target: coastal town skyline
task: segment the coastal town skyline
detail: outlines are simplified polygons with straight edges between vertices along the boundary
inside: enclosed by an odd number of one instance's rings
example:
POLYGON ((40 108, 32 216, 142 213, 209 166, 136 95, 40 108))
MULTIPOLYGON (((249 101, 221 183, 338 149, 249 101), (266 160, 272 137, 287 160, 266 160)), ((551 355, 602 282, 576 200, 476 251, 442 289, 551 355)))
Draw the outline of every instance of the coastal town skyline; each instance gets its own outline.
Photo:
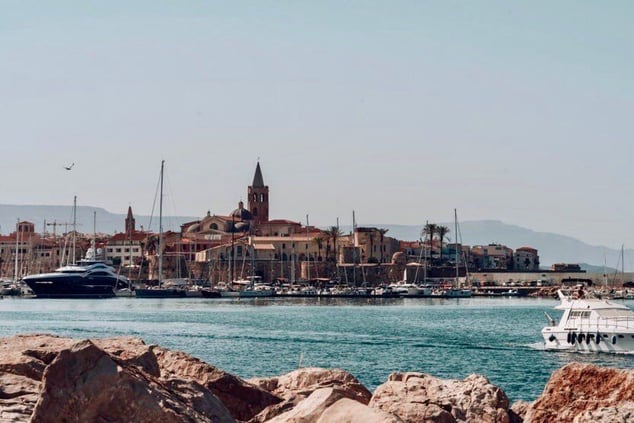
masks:
POLYGON ((634 245, 629 217, 634 210, 628 184, 632 106, 630 40, 633 34, 626 17, 633 7, 626 3, 598 6, 568 3, 519 5, 502 3, 466 4, 399 2, 389 7, 373 3, 280 5, 275 3, 175 4, 168 2, 82 6, 65 2, 10 5, 0 19, 5 67, 0 70, 0 89, 5 96, 2 152, 6 177, 1 183, 4 204, 71 204, 75 194, 81 203, 123 214, 130 204, 138 214, 151 214, 160 159, 166 159, 171 192, 167 205, 171 214, 201 216, 208 210, 219 213, 234 209, 259 158, 265 168, 272 199, 271 216, 304 220, 309 213, 312 225, 327 226, 356 212, 361 222, 408 224, 451 220, 454 207, 462 220, 495 219, 541 231, 568 235, 595 245, 634 245))

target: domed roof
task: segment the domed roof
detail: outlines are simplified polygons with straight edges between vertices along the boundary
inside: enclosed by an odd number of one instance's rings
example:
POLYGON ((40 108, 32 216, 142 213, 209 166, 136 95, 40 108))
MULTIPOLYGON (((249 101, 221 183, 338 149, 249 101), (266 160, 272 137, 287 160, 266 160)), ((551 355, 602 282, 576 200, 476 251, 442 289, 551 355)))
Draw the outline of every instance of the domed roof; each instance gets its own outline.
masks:
POLYGON ((244 205, 242 201, 240 201, 237 209, 236 209, 230 213, 230 216, 243 220, 253 220, 253 216, 250 211, 244 208, 244 205))
POLYGON ((198 224, 193 224, 187 228, 186 232, 191 233, 198 232, 200 229, 200 225, 198 224))

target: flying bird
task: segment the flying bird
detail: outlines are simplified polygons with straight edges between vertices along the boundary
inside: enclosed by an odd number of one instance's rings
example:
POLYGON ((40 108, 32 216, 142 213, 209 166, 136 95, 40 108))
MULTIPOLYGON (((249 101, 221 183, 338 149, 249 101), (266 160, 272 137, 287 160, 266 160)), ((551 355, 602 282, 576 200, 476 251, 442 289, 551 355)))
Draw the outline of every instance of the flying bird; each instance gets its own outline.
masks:
POLYGON ((68 171, 72 170, 73 166, 74 166, 74 162, 69 166, 64 166, 64 169, 68 171))

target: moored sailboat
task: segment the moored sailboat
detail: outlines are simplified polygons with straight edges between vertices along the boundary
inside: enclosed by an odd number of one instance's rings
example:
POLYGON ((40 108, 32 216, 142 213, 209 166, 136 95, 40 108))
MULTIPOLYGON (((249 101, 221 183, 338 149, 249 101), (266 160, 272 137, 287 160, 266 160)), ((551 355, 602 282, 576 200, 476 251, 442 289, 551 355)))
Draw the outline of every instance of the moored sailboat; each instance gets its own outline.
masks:
POLYGON ((163 232, 162 219, 163 197, 164 161, 161 162, 160 181, 159 214, 159 239, 157 257, 158 255, 158 285, 154 287, 136 289, 135 294, 137 298, 181 298, 186 296, 186 291, 180 287, 172 286, 174 287, 163 286, 163 279, 162 275, 163 265, 163 232))

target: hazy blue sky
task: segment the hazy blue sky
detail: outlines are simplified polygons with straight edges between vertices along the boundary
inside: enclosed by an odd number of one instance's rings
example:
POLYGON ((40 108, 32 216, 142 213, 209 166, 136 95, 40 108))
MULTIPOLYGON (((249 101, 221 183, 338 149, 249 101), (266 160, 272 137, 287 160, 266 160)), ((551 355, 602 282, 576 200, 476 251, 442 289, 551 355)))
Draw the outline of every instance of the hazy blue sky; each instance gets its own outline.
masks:
POLYGON ((534 229, 571 235, 594 244, 634 246, 633 146, 634 120, 634 4, 630 1, 347 1, 50 1, 0 0, 0 152, 2 159, 0 202, 8 204, 70 204, 76 194, 80 203, 123 213, 130 204, 137 213, 150 213, 161 159, 166 159, 169 179, 167 211, 175 215, 227 214, 247 192, 258 156, 271 194, 271 217, 301 220, 309 212, 313 224, 349 223, 354 208, 360 223, 419 223, 451 220, 456 207, 462 220, 496 219, 534 229), (61 167, 75 161, 71 173, 61 167))

